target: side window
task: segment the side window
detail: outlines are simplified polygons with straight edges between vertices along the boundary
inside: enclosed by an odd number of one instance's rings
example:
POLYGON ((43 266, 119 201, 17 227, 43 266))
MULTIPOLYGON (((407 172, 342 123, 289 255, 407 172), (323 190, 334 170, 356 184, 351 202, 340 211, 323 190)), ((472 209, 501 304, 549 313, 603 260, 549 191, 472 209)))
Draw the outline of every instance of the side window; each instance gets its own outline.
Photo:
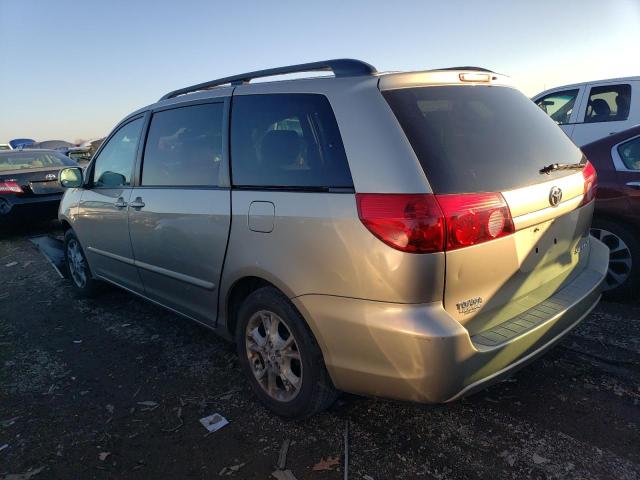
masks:
POLYGON ((206 104, 181 107, 155 113, 152 118, 145 146, 141 180, 141 186, 220 186, 219 178, 223 156, 223 140, 222 135, 224 103, 210 103, 206 104))
POLYGON ((635 138, 622 144, 617 147, 617 150, 623 163, 624 163, 625 167, 631 170, 635 170, 640 171, 640 136, 635 138))
POLYGON ((139 118, 124 125, 115 133, 101 151, 95 161, 93 175, 93 181, 94 187, 113 188, 127 186, 131 186, 131 174, 135 160, 139 138, 141 133, 143 122, 143 118, 139 118))
POLYGON ((353 186, 345 152, 334 114, 326 97, 315 94, 267 94, 234 97, 231 119, 231 148, 233 184, 237 186, 263 187, 324 188, 353 186))
POLYGON ((579 91, 579 89, 571 89, 552 93, 536 101, 536 104, 558 124, 561 125, 569 123, 570 119, 579 91))
POLYGON ((593 87, 591 88, 584 120, 585 123, 616 121, 622 121, 627 119, 629 114, 631 95, 631 86, 627 84, 593 87))

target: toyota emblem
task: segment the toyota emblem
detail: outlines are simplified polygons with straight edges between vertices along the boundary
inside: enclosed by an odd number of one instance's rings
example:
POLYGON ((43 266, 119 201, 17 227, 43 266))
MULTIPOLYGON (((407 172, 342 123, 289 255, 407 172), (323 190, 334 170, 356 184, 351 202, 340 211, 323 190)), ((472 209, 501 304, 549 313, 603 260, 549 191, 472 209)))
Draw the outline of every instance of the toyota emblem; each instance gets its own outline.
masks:
POLYGON ((561 202, 562 198, 562 191, 559 187, 555 186, 551 188, 549 195, 549 202, 551 206, 555 207, 561 202))
POLYGON ((53 174, 47 174, 45 177, 46 180, 55 180, 57 179, 57 175, 53 174))

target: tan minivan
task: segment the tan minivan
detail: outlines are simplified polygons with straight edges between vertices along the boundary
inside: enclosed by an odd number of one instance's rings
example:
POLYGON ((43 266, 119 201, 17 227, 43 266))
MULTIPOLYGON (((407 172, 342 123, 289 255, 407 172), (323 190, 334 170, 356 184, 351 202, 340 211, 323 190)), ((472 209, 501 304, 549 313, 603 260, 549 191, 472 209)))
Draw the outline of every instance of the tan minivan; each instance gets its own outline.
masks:
POLYGON ((308 416, 329 406, 339 391, 423 402, 447 402, 472 392, 508 374, 545 351, 579 323, 597 303, 608 263, 608 248, 589 235, 596 181, 594 168, 546 114, 498 74, 482 69, 467 67, 420 72, 383 74, 357 60, 333 60, 237 75, 170 92, 158 102, 128 115, 111 133, 84 172, 74 168, 61 171, 60 180, 67 189, 58 214, 66 230, 66 258, 72 282, 81 294, 94 294, 100 281, 108 281, 206 326, 236 342, 241 363, 258 397, 276 413, 288 416, 308 416), (333 76, 251 83, 254 78, 299 72, 331 71, 333 76))

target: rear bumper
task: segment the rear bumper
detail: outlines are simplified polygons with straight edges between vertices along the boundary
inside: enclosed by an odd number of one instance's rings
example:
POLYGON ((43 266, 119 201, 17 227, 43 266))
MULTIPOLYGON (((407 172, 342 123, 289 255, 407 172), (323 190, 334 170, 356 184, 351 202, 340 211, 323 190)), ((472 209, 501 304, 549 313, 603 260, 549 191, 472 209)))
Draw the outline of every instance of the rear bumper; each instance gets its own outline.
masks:
POLYGON ((545 318, 502 342, 490 346, 476 342, 462 325, 449 316, 440 304, 394 304, 320 295, 306 295, 292 299, 308 321, 324 354, 325 362, 336 388, 353 393, 432 403, 447 402, 476 391, 524 366, 551 347, 576 326, 597 305, 608 264, 608 248, 598 241, 592 238, 588 265, 570 284, 554 294, 548 301, 556 301, 558 307, 545 318))
POLYGON ((44 195, 24 197, 8 195, 0 197, 0 224, 5 223, 12 223, 22 221, 28 221, 34 219, 52 219, 57 218, 58 208, 63 194, 54 194, 52 195, 44 195))

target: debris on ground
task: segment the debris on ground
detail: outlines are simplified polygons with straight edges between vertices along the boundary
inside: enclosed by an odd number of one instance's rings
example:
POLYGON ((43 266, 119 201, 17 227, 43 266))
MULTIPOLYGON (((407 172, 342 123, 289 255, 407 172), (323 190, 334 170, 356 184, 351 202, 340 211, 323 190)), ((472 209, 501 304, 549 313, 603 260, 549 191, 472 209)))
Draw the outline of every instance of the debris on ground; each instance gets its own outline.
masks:
POLYGON ((278 462, 277 464, 278 470, 284 470, 286 467, 286 463, 288 450, 291 443, 291 441, 288 437, 283 443, 280 450, 279 455, 278 462))
POLYGON ((140 411, 150 411, 154 410, 159 407, 158 403, 154 401, 139 401, 141 402, 137 402, 137 404, 147 408, 145 408, 140 411))
POLYGON ((166 428, 160 429, 164 432, 169 433, 175 432, 181 428, 184 424, 184 422, 182 414, 182 406, 179 406, 177 410, 178 424, 175 426, 170 428, 166 428))
POLYGON ((345 422, 345 428, 343 436, 344 436, 344 463, 343 472, 344 472, 343 476, 344 480, 348 480, 348 475, 349 453, 349 418, 345 422))
POLYGON ((18 262, 14 261, 12 262, 11 262, 5 265, 5 267, 12 267, 18 264, 18 262))
POLYGON ((224 467, 218 474, 220 476, 224 476, 224 475, 228 476, 232 475, 238 471, 246 465, 246 461, 245 463, 243 463, 228 467, 224 467))
POLYGON ((297 480, 297 479, 291 470, 277 470, 273 472, 272 472, 271 476, 275 478, 277 480, 297 480))
POLYGON ((229 423, 224 417, 217 413, 208 416, 200 419, 200 423, 207 429, 210 434, 220 429, 229 423))
POLYGON ((548 463, 549 461, 550 460, 541 456, 536 453, 534 453, 532 457, 534 464, 538 465, 541 464, 548 463))
POLYGON ((340 458, 341 457, 337 456, 329 457, 325 458, 321 458, 321 460, 312 467, 312 471, 327 471, 334 470, 340 463, 340 458))
POLYGON ((8 444, 4 444, 0 446, 0 452, 4 450, 10 446, 8 444))
POLYGON ((43 466, 29 471, 23 474, 7 474, 4 478, 3 476, 3 480, 28 480, 33 477, 37 475, 45 469, 45 467, 43 466))
POLYGON ((100 452, 98 456, 100 461, 105 461, 111 454, 111 452, 100 452))

